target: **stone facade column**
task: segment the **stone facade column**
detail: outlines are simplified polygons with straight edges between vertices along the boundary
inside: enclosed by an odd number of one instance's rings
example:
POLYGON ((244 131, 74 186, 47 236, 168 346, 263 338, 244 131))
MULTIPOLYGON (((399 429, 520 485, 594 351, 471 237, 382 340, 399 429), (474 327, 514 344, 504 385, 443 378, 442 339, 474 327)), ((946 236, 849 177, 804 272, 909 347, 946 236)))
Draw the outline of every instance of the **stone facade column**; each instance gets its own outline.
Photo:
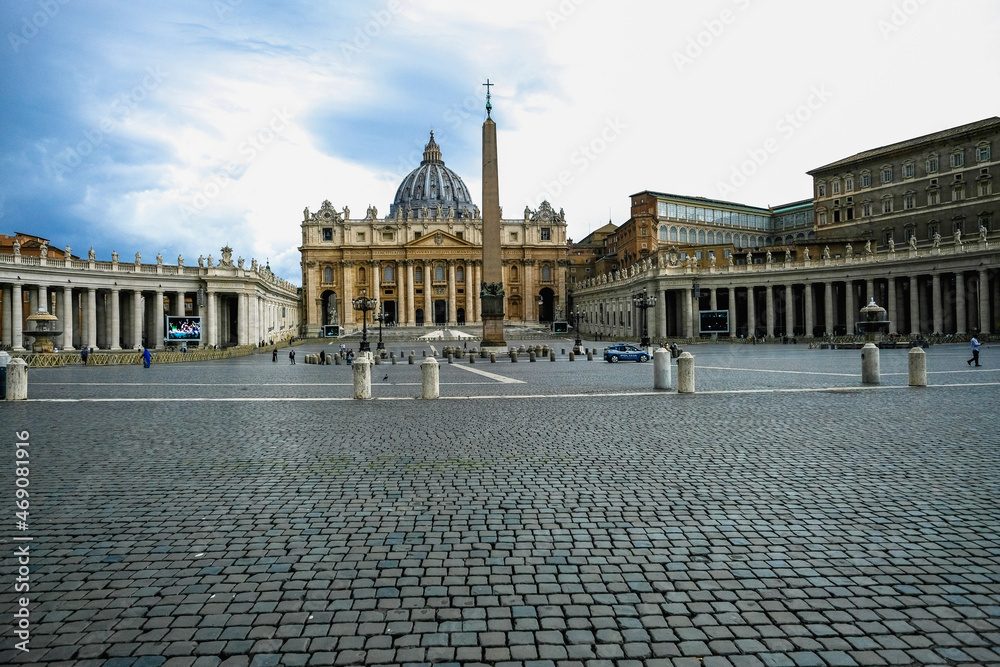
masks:
POLYGON ((373 315, 379 312, 381 305, 381 264, 377 261, 371 261, 370 263, 372 282, 372 293, 369 295, 376 300, 375 307, 373 311, 373 315))
POLYGON ((935 272, 932 276, 932 312, 933 330, 931 333, 939 334, 943 333, 943 310, 942 303, 941 274, 935 272))
POLYGON ((834 300, 833 285, 831 281, 824 282, 824 330, 827 335, 833 335, 835 326, 834 317, 834 300))
POLYGON ((466 324, 476 324, 475 301, 474 297, 475 293, 473 288, 474 282, 474 268, 471 260, 465 263, 464 275, 465 281, 464 289, 465 295, 465 320, 466 324))
POLYGON ((910 305, 910 334, 920 333, 920 311, 919 288, 918 276, 912 274, 908 279, 909 283, 910 305))
POLYGON ((965 279, 963 272, 959 271, 955 275, 955 302, 956 306, 955 331, 956 334, 965 334, 967 331, 967 307, 966 302, 965 279))
POLYGON ((853 280, 848 279, 845 283, 845 327, 847 335, 854 335, 856 318, 858 314, 855 286, 853 280))
POLYGON ((690 289, 686 289, 682 291, 682 316, 683 326, 682 333, 685 338, 693 338, 692 327, 693 296, 690 289))
POLYGON ((142 292, 136 288, 133 292, 132 334, 133 334, 132 348, 138 348, 142 346, 143 332, 143 311, 142 292))
POLYGON ((109 349, 113 351, 121 350, 121 342, 120 291, 117 287, 111 290, 110 309, 109 349))
POLYGON ((481 291, 482 279, 482 261, 477 259, 474 263, 475 275, 474 285, 475 305, 475 315, 477 323, 482 323, 482 303, 480 289, 481 291))
POLYGON ((175 299, 173 305, 172 314, 175 316, 183 316, 186 314, 185 309, 186 293, 182 291, 175 292, 175 299))
POLYGON ((407 326, 414 326, 416 321, 415 314, 416 308, 415 293, 416 287, 415 282, 415 269, 413 260, 406 260, 404 265, 406 272, 407 293, 408 297, 407 301, 406 322, 407 326))
POLYGON ((755 287, 751 286, 747 288, 747 317, 748 337, 752 336, 756 336, 756 310, 754 288, 755 287))
POLYGON ((12 289, 9 285, 2 288, 2 316, 2 331, 0 331, 0 343, 6 346, 12 346, 12 302, 12 289))
POLYGON ((553 269, 556 274, 556 282, 557 286, 556 293, 557 305, 562 308, 563 319, 567 321, 570 319, 569 305, 566 283, 566 273, 568 262, 560 259, 556 261, 556 265, 553 269))
POLYGON ((165 334, 164 332, 165 324, 163 303, 164 299, 164 291, 161 289, 156 291, 155 296, 155 301, 153 311, 154 320, 155 341, 153 347, 156 349, 164 349, 164 340, 165 334))
POLYGON ((456 302, 457 298, 456 279, 456 260, 450 258, 447 262, 447 279, 448 309, 448 324, 453 325, 457 324, 457 306, 456 302))
POLYGON ((774 286, 768 284, 764 286, 765 296, 765 314, 766 336, 771 337, 775 336, 775 323, 774 290, 774 286))
POLYGON ((28 317, 37 313, 38 305, 39 301, 38 296, 38 292, 37 288, 35 289, 28 288, 28 302, 29 304, 28 317))
POLYGON ((785 334, 788 336, 794 336, 794 331, 795 316, 794 307, 794 284, 786 284, 784 289, 785 295, 785 334))
POLYGON ((340 300, 343 305, 341 306, 344 310, 341 321, 345 327, 355 325, 354 313, 352 301, 354 297, 354 267, 355 265, 353 261, 343 261, 342 266, 344 294, 342 299, 340 300))
POLYGON ((987 271, 980 269, 978 273, 979 318, 978 319, 979 333, 983 335, 991 333, 992 328, 990 325, 990 292, 987 271))
POLYGON ((23 304, 22 285, 14 283, 11 289, 11 324, 12 350, 17 351, 24 351, 23 342, 23 304))
POLYGON ((73 294, 73 288, 70 286, 65 286, 63 290, 61 307, 59 315, 61 321, 63 333, 61 349, 66 350, 73 350, 74 325, 75 313, 73 294))
POLYGON ((396 322, 401 325, 406 324, 406 314, 408 310, 408 294, 407 277, 405 267, 405 260, 396 262, 394 269, 394 275, 396 282, 396 288, 395 292, 398 296, 396 310, 396 322))
POLYGON ((814 287, 812 283, 804 283, 804 309, 805 320, 804 324, 805 330, 805 337, 810 338, 814 337, 815 321, 815 314, 814 295, 813 293, 814 287))
POLYGON ((523 321, 539 321, 539 311, 537 303, 538 295, 533 275, 534 260, 526 259, 522 262, 523 305, 523 321))
MULTIPOLYGON (((729 331, 728 335, 731 337, 736 336, 737 322, 736 324, 735 293, 735 289, 732 287, 727 288, 728 306, 728 315, 729 331)), ((665 297, 665 294, 660 294, 665 297)))

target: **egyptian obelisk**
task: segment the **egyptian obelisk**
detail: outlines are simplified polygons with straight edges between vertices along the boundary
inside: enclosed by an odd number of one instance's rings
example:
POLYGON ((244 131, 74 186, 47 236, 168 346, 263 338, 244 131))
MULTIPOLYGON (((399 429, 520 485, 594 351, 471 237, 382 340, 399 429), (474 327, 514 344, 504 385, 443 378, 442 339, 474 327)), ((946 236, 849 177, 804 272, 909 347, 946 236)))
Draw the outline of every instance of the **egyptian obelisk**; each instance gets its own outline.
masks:
POLYGON ((481 348, 487 351, 492 349, 506 352, 503 327, 504 317, 504 296, 502 268, 501 227, 501 214, 499 200, 496 125, 491 117, 491 105, 489 88, 492 84, 487 79, 487 101, 486 105, 487 117, 483 125, 483 166, 482 185, 483 191, 482 260, 483 272, 480 295, 482 306, 483 333, 481 348))

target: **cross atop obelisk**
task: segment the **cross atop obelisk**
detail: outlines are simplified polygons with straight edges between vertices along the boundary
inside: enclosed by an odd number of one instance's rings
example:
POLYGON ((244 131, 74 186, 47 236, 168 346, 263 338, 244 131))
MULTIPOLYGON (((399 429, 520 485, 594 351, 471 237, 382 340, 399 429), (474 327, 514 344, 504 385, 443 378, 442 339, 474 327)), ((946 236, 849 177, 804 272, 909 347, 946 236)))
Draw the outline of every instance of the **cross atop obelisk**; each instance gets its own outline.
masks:
POLYGON ((490 99, 491 99, 490 92, 490 86, 497 84, 490 83, 489 79, 487 79, 487 83, 481 84, 487 87, 486 108, 488 117, 489 119, 492 107, 490 99))
POLYGON ((490 117, 491 108, 489 86, 495 85, 487 81, 487 102, 486 107, 488 116, 483 125, 482 159, 483 163, 483 206, 482 210, 483 222, 482 258, 483 270, 480 293, 483 327, 482 350, 507 351, 503 328, 505 294, 503 286, 501 237, 502 225, 499 201, 496 123, 490 117))

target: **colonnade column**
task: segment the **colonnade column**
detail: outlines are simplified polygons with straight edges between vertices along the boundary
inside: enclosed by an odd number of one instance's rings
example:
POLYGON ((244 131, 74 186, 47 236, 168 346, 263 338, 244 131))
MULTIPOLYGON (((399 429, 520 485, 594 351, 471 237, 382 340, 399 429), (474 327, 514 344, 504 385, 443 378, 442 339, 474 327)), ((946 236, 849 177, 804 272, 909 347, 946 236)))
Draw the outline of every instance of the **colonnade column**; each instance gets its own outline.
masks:
POLYGON ((73 288, 67 285, 63 290, 62 307, 59 315, 62 322, 63 337, 62 349, 67 350, 74 350, 73 344, 75 312, 73 296, 73 288))
POLYGON ((979 314, 979 334, 987 334, 991 333, 990 320, 990 302, 989 295, 990 295, 987 271, 980 269, 978 273, 979 314))
POLYGON ((845 283, 845 333, 848 335, 854 335, 855 331, 855 324, 858 313, 855 288, 853 281, 849 279, 845 283))
POLYGON ((115 288, 111 290, 110 335, 109 336, 110 350, 116 351, 121 349, 121 330, 120 307, 120 293, 119 289, 115 288))
POLYGON ((11 287, 4 287, 2 290, 2 332, 0 332, 0 341, 3 345, 10 346, 12 343, 12 325, 11 321, 12 315, 11 301, 12 297, 12 291, 11 287))
POLYGON ((448 283, 448 324, 453 325, 457 324, 457 306, 456 301, 457 297, 456 282, 456 260, 450 259, 447 261, 448 271, 447 277, 448 283))
POLYGON ((373 312, 373 317, 379 311, 381 304, 381 265, 376 261, 371 261, 370 263, 372 279, 372 294, 369 296, 376 300, 375 308, 373 312))
POLYGON ((237 306, 238 310, 237 317, 237 345, 248 345, 248 339, 247 321, 248 299, 246 293, 239 293, 237 301, 237 306))
POLYGON ((747 288, 747 317, 748 337, 756 337, 756 313, 754 287, 752 286, 747 288))
POLYGON ((218 343, 217 320, 216 315, 217 311, 216 294, 206 290, 205 295, 207 303, 207 322, 204 323, 204 329, 207 334, 207 343, 209 347, 214 347, 218 343))
POLYGON ((824 332, 828 335, 833 335, 835 326, 834 321, 833 284, 829 281, 824 283, 824 332))
POLYGON ((896 320, 896 316, 898 311, 897 304, 897 296, 895 278, 890 276, 887 280, 887 293, 886 302, 887 317, 890 323, 890 328, 896 332, 900 331, 896 320))
POLYGON ((918 278, 915 274, 908 277, 909 282, 910 304, 910 334, 920 333, 920 318, 919 295, 919 289, 918 278))
POLYGON ((967 330, 967 312, 964 274, 960 271, 955 274, 956 327, 955 334, 965 334, 967 330))
POLYGON ((785 287, 785 334, 788 336, 794 336, 794 331, 795 314, 794 311, 794 286, 788 283, 785 287))
POLYGON ((153 347, 156 349, 164 349, 164 328, 165 324, 163 304, 164 294, 163 290, 157 290, 155 293, 155 302, 153 311, 153 315, 155 319, 154 327, 155 335, 155 339, 153 347))
MULTIPOLYGON (((714 311, 718 309, 717 290, 719 288, 713 287, 709 288, 710 294, 710 310, 714 311)), ((711 333, 711 340, 717 340, 719 334, 715 333, 711 333)))
POLYGON ((12 342, 12 350, 17 351, 24 351, 23 342, 23 301, 22 288, 20 284, 13 284, 11 290, 11 308, 12 342))
POLYGON ((173 312, 173 316, 184 316, 186 313, 185 305, 186 297, 186 292, 175 292, 175 298, 173 312))
POLYGON ((775 316, 774 307, 773 286, 768 284, 764 286, 765 292, 765 314, 766 336, 773 338, 774 334, 775 316))
POLYGON ((132 319, 133 331, 133 337, 132 348, 138 348, 142 346, 143 316, 142 292, 137 289, 133 291, 133 315, 132 319))
POLYGON ((686 338, 692 337, 692 314, 693 298, 688 288, 681 291, 682 296, 681 300, 682 304, 682 310, 681 317, 683 324, 682 335, 686 338))
MULTIPOLYGON (((666 337, 665 326, 666 301, 664 292, 654 288, 654 290, 650 293, 656 297, 656 301, 653 310, 652 322, 648 322, 650 336, 654 340, 666 337)), ((569 313, 569 320, 575 324, 575 319, 572 318, 572 313, 569 313)), ((573 307, 578 308, 575 303, 573 307)), ((582 329, 583 323, 580 324, 582 329)))
POLYGON ((942 305, 941 276, 940 272, 932 275, 932 311, 933 331, 930 333, 942 333, 943 329, 943 312, 942 305))
POLYGON ((84 346, 88 348, 98 348, 97 336, 96 299, 97 288, 88 288, 87 291, 86 321, 87 327, 87 334, 84 346))
POLYGON ((476 322, 482 323, 482 310, 481 293, 480 293, 482 281, 482 265, 481 260, 477 260, 474 262, 475 274, 474 286, 476 317, 476 322))
POLYGON ((805 333, 805 337, 810 338, 814 337, 815 322, 813 284, 807 282, 804 286, 804 313, 805 319, 804 323, 805 333))

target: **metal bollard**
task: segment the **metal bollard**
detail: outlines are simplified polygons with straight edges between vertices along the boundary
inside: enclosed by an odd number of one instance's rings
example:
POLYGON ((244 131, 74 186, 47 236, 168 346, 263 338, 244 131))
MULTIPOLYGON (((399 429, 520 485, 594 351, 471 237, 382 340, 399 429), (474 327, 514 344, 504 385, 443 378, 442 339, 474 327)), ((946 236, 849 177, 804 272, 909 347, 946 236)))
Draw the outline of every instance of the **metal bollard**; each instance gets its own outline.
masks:
POLYGON ((354 399, 372 399, 371 384, 371 363, 365 355, 361 355, 354 360, 353 365, 353 373, 354 399))
POLYGON ((426 399, 435 399, 439 398, 439 366, 437 361, 434 357, 430 357, 421 363, 422 385, 421 394, 421 398, 426 399))
POLYGON ((658 348, 653 353, 654 383, 654 389, 661 390, 668 390, 672 388, 671 365, 670 354, 668 350, 664 348, 658 348))
POLYGON ((695 393, 695 382, 694 359, 690 352, 682 352, 677 359, 678 375, 678 393, 695 393))
POLYGON ((909 350, 908 355, 909 386, 927 386, 926 354, 922 348, 914 347, 909 350))
POLYGON ((10 360, 7 366, 7 379, 6 400, 10 401, 15 400, 26 400, 28 392, 27 364, 22 358, 15 358, 10 360))
POLYGON ((880 367, 879 348, 873 343, 868 342, 862 347, 862 384, 880 384, 880 367))

